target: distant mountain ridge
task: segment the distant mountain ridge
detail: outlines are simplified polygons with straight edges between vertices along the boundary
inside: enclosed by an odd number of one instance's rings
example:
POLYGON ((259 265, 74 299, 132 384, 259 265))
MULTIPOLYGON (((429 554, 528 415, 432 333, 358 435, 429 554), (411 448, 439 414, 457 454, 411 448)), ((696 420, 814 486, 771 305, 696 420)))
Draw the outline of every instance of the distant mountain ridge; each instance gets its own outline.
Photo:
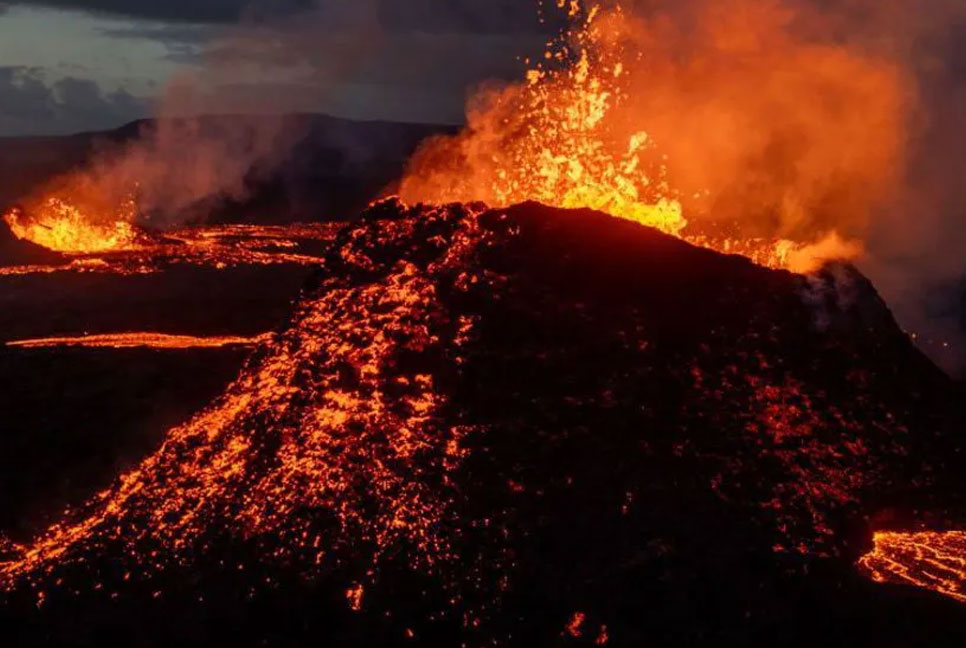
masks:
MULTIPOLYGON (((319 114, 292 114, 281 118, 305 132, 297 145, 285 154, 276 174, 255 193, 249 205, 231 205, 232 221, 258 219, 264 221, 264 211, 269 210, 288 221, 336 217, 356 212, 399 178, 405 163, 420 142, 428 136, 456 131, 455 126, 376 121, 356 121, 319 114)), ((84 165, 101 147, 133 141, 157 120, 137 120, 110 131, 88 132, 67 136, 0 137, 0 207, 22 200, 53 177, 84 165)), ((233 120, 245 120, 248 124, 259 117, 228 115, 193 117, 203 122, 203 127, 222 128, 233 120)), ((266 115, 265 120, 280 119, 266 115)))

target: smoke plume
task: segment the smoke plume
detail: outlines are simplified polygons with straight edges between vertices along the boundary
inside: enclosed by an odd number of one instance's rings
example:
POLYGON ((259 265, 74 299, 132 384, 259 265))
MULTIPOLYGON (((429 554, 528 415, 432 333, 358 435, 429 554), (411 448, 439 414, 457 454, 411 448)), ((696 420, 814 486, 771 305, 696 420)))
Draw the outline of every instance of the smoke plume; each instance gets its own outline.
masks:
POLYGON ((204 218, 225 201, 243 201, 262 180, 276 172, 288 160, 310 124, 298 114, 324 111, 363 119, 393 117, 418 121, 421 110, 444 118, 448 112, 433 107, 452 105, 452 120, 458 118, 465 86, 483 77, 512 75, 521 44, 525 50, 544 39, 535 30, 536 9, 511 0, 461 0, 455 3, 426 0, 408 2, 406 8, 393 0, 348 0, 276 3, 255 0, 237 24, 208 28, 209 37, 196 54, 196 60, 166 86, 154 106, 155 119, 144 124, 138 137, 125 143, 103 143, 87 167, 57 178, 23 202, 42 221, 45 205, 52 196, 77 208, 89 223, 107 225, 120 218, 160 228, 204 218), (523 22, 525 32, 506 31, 506 26, 523 22), (413 21, 426 17, 423 27, 413 21))
MULTIPOLYGON (((957 0, 911 3, 898 0, 606 0, 595 14, 592 3, 546 1, 552 24, 555 5, 579 24, 593 16, 592 27, 536 63, 526 81, 488 83, 469 100, 466 130, 457 137, 431 140, 411 162, 400 193, 406 200, 484 200, 494 204, 523 198, 643 211, 676 233, 744 239, 780 239, 792 242, 801 257, 851 257, 869 275, 907 329, 937 342, 938 359, 952 369, 960 359, 948 349, 965 348, 966 256, 962 179, 966 173, 966 48, 966 12, 957 0), (534 105, 543 112, 536 122, 530 119, 534 105)), ((537 2, 461 0, 320 2, 306 11, 276 15, 252 12, 242 24, 225 27, 205 46, 200 65, 171 84, 157 104, 158 119, 134 142, 104 149, 88 169, 56 180, 52 188, 84 207, 89 219, 117 219, 116 203, 133 197, 138 219, 163 226, 207 215, 220 201, 244 199, 255 181, 279 166, 302 135, 296 121, 281 115, 328 106, 383 108, 396 96, 395 110, 445 103, 443 85, 524 73, 512 60, 529 54, 546 39, 527 22, 527 38, 500 36, 501 25, 537 15, 537 2), (210 120, 201 115, 239 113, 231 120, 210 120), (475 41, 461 36, 478 27, 486 33, 475 41), (389 25, 408 20, 403 34, 389 25)))
MULTIPOLYGON (((540 63, 527 83, 484 88, 469 103, 467 129, 455 138, 440 138, 423 147, 412 162, 402 192, 404 199, 514 200, 521 189, 548 189, 542 199, 569 196, 570 185, 595 185, 603 206, 618 205, 630 196, 653 207, 659 197, 672 197, 683 205, 681 220, 648 212, 643 221, 673 232, 785 239, 804 246, 797 252, 826 258, 851 257, 871 276, 906 327, 937 325, 937 309, 925 309, 930 288, 966 273, 961 183, 966 136, 960 122, 966 111, 963 11, 961 3, 938 1, 921 4, 859 0, 691 0, 687 2, 627 1, 559 5, 587 26, 572 32, 565 47, 548 55, 570 69, 584 64, 596 81, 540 63), (628 189, 627 152, 642 131, 652 144, 651 183, 628 189), (613 163, 578 167, 571 163, 575 153, 562 141, 575 135, 589 139, 584 149, 613 163), (589 117, 555 130, 571 113, 553 104, 559 98, 589 117), (542 127, 528 129, 519 117, 535 107, 542 127), (593 101, 572 100, 590 94, 593 101)), ((622 209, 636 219, 641 210, 622 209)))

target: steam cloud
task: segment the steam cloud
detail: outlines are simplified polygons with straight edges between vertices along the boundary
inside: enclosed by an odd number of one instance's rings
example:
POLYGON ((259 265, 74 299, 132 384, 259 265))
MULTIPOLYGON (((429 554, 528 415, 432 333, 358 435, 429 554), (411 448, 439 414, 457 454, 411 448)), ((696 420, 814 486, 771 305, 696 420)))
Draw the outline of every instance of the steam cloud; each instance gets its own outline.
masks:
MULTIPOLYGON (((451 90, 487 76, 510 76, 516 69, 517 50, 542 43, 534 8, 513 0, 413 0, 404 7, 394 0, 341 0, 286 4, 290 11, 263 12, 264 2, 252 2, 241 23, 212 30, 213 36, 200 52, 198 63, 170 83, 154 106, 156 120, 146 125, 136 140, 120 145, 104 143, 87 168, 56 179, 25 201, 28 210, 54 194, 79 207, 91 222, 110 222, 125 212, 117 205, 133 197, 141 223, 161 228, 203 218, 224 201, 243 201, 257 182, 280 168, 305 133, 306 122, 296 115, 321 109, 352 114, 354 108, 374 106, 385 109, 389 96, 404 97, 389 108, 416 121, 421 107, 452 103, 454 119, 461 107, 461 96, 451 90), (508 33, 506 26, 525 24, 524 33, 508 33), (425 32, 414 21, 420 17, 431 19, 425 32), (449 63, 453 55, 461 58, 459 67, 449 63), (468 35, 476 25, 483 33, 468 35)), ((362 115, 377 119, 390 114, 362 115)))
MULTIPOLYGON (((938 1, 925 4, 847 0, 797 2, 774 0, 692 0, 683 3, 658 0, 622 1, 623 12, 599 16, 595 49, 623 52, 625 97, 608 111, 604 128, 616 142, 627 142, 637 130, 646 130, 666 158, 668 183, 680 191, 692 231, 786 238, 804 243, 820 241, 809 253, 845 254, 865 248, 857 264, 870 275, 906 327, 927 336, 954 335, 950 326, 926 332, 941 322, 924 308, 928 287, 965 274, 961 197, 966 137, 959 122, 966 109, 963 8, 961 3, 938 1)), ((527 101, 527 87, 523 84, 481 91, 470 105, 468 129, 461 136, 433 141, 416 156, 404 187, 413 199, 456 191, 452 199, 487 198, 485 187, 500 173, 527 173, 526 169, 495 169, 492 163, 520 137, 533 137, 522 129, 506 129, 514 122, 513 107, 527 101), (481 196, 458 195, 473 183, 484 188, 481 196)), ((952 369, 957 359, 944 352, 936 358, 952 369)))

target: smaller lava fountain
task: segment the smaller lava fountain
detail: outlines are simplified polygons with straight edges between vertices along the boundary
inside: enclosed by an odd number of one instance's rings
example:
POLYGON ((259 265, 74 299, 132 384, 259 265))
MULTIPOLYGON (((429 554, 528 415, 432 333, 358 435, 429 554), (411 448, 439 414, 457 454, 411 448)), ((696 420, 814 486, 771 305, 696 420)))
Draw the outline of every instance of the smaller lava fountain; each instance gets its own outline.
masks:
POLYGON ((175 265, 205 266, 221 269, 243 266, 290 265, 309 266, 317 264, 320 247, 333 238, 340 223, 308 223, 284 225, 206 225, 176 229, 160 233, 149 233, 134 224, 135 205, 129 202, 126 208, 130 216, 101 223, 84 217, 89 212, 55 197, 47 197, 39 210, 26 211, 19 206, 11 209, 2 217, 16 238, 37 245, 54 254, 23 265, 0 265, 0 277, 65 272, 129 275, 156 273, 175 265))
POLYGON ((133 200, 124 201, 114 215, 102 221, 90 218, 86 210, 76 204, 57 196, 48 196, 28 211, 18 207, 12 208, 3 215, 3 219, 17 238, 29 241, 54 251, 70 254, 86 254, 135 250, 140 248, 144 236, 133 223, 136 212, 136 206, 133 200))

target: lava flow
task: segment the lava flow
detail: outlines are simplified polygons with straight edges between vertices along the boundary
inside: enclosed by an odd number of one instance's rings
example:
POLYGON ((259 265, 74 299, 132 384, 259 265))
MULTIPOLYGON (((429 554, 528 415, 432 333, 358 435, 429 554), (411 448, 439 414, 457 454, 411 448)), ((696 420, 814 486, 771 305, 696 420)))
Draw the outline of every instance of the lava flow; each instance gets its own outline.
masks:
POLYGON ((9 341, 4 344, 8 347, 32 349, 58 347, 116 348, 190 349, 197 348, 219 348, 233 346, 254 346, 268 340, 270 334, 249 337, 237 336, 219 336, 203 337, 146 332, 127 332, 76 336, 51 337, 9 341))
POLYGON ((623 619, 606 618, 627 601, 626 581, 638 587, 643 574, 665 574, 644 610, 676 600, 662 588, 719 577, 708 591, 768 582, 783 568, 847 552, 849 523, 880 497, 930 487, 935 404, 947 388, 945 378, 925 366, 877 299, 857 296, 858 306, 843 304, 831 279, 770 271, 601 213, 552 209, 534 203, 484 212, 478 206, 412 207, 389 201, 375 206, 337 234, 285 328, 261 343, 237 378, 211 406, 166 434, 159 448, 94 499, 27 543, 0 544, 0 588, 30 605, 54 606, 60 592, 93 586, 113 598, 161 592, 185 578, 194 597, 199 579, 239 578, 246 593, 293 577, 325 583, 347 615, 373 613, 418 634, 445 617, 452 639, 479 632, 479 646, 545 626, 556 637, 574 610, 582 610, 581 635, 617 637, 645 613, 636 608, 623 619), (818 331, 801 293, 809 287, 835 327, 818 331), (528 607, 552 594, 565 597, 556 616, 528 607), (418 607, 399 609, 412 591, 418 607))
POLYGON ((966 532, 958 531, 936 532, 900 532, 882 531, 874 534, 874 549, 860 559, 860 566, 876 582, 910 585, 934 591, 962 602, 966 603, 966 532))
MULTIPOLYGON (((332 239, 342 223, 318 223, 283 225, 255 225, 237 224, 189 227, 158 234, 149 234, 124 221, 114 225, 130 235, 126 244, 113 245, 116 239, 97 239, 99 228, 86 226, 63 232, 63 236, 73 236, 71 243, 59 246, 73 248, 64 253, 59 263, 0 266, 0 276, 11 276, 65 272, 131 275, 155 273, 174 265, 206 266, 220 269, 249 265, 312 265, 317 263, 320 245, 332 239), (84 241, 99 241, 100 245, 84 245, 84 241)), ((49 241, 42 236, 49 231, 44 226, 34 223, 25 230, 12 225, 19 222, 32 223, 18 209, 8 213, 8 221, 17 236, 45 246, 49 241)), ((51 250, 58 250, 57 244, 52 242, 51 250)))
MULTIPOLYGON (((191 610, 206 596, 251 600, 262 587, 316 612, 335 600, 348 616, 368 613, 406 638, 437 632, 438 645, 548 645, 561 639, 606 642, 665 636, 696 618, 693 591, 700 585, 705 610, 733 610, 745 638, 757 624, 786 618, 789 574, 809 574, 815 561, 850 555, 856 521, 883 500, 923 498, 956 467, 937 412, 955 387, 914 349, 870 284, 854 270, 834 266, 807 278, 767 267, 812 272, 822 261, 856 255, 869 205, 863 192, 891 178, 893 76, 887 66, 831 48, 794 43, 775 16, 741 11, 740 19, 778 21, 777 35, 757 41, 734 16, 711 13, 699 30, 739 73, 725 109, 692 131, 686 122, 659 122, 654 138, 636 112, 666 117, 676 111, 645 103, 648 69, 632 45, 654 35, 624 11, 556 0, 576 23, 528 73, 526 83, 479 96, 463 134, 430 142, 415 156, 401 185, 401 200, 386 200, 344 225, 271 229, 230 226, 139 236, 107 252, 92 244, 57 243, 73 264, 115 272, 153 272, 168 265, 318 264, 283 330, 261 339, 240 374, 208 408, 166 432, 160 447, 106 489, 26 543, 0 539, 0 591, 43 608, 63 590, 78 596, 87 586, 107 598, 163 597, 165 585, 188 586, 191 610), (841 121, 836 106, 865 106, 866 93, 878 99, 865 113, 888 116, 866 129, 866 115, 841 121), (744 132, 800 103, 804 109, 760 138, 744 132), (728 173, 752 173, 738 186, 709 173, 728 162, 728 173), (311 579, 318 601, 292 584, 311 579), (303 251, 301 239, 322 243, 316 254, 303 251), (707 152, 706 175, 689 175, 707 152), (734 201, 750 216, 733 222, 734 201), (674 144, 672 123, 687 146, 674 144), (706 152, 692 140, 707 134, 706 152)), ((880 535, 863 565, 875 579, 905 581, 962 598, 962 537, 880 535)), ((716 76, 717 66, 699 55, 685 76, 691 83, 716 76)), ((106 345, 145 342, 145 334, 89 340, 106 345)), ((40 243, 49 227, 21 228, 17 233, 40 243)), ((146 334, 151 343, 182 343, 146 334)), ((715 636, 699 626, 694 640, 715 636)))

